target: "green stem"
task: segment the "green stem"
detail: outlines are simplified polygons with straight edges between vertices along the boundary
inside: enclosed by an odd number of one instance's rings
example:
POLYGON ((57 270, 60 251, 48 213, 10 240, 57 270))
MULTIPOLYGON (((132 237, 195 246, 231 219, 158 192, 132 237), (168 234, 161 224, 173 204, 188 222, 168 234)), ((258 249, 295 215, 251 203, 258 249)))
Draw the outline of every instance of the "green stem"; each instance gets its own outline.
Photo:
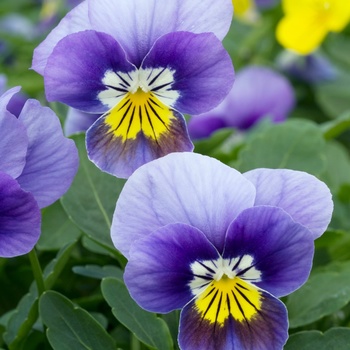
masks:
POLYGON ((131 339, 131 349, 134 350, 140 350, 141 348, 141 344, 139 340, 135 337, 136 336, 132 334, 131 339))
POLYGON ((28 254, 36 284, 37 285, 38 293, 39 296, 44 293, 45 289, 45 284, 42 271, 35 248, 34 248, 28 254))

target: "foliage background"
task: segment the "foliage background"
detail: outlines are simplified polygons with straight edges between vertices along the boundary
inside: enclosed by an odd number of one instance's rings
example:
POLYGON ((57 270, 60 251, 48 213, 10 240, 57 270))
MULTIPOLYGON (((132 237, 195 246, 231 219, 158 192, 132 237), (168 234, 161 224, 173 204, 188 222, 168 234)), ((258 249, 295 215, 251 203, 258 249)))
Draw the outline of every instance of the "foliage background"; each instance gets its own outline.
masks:
MULTIPOLYGON (((122 279, 122 271, 126 261, 113 247, 109 234, 111 219, 117 199, 125 181, 100 172, 86 157, 84 134, 73 136, 79 150, 80 168, 71 188, 61 199, 43 211, 42 235, 37 245, 37 252, 44 271, 46 292, 39 296, 27 256, 10 259, 0 259, 0 348, 5 349, 122 349, 176 349, 178 311, 165 315, 154 315, 140 309, 129 296, 122 279)), ((320 50, 334 64, 338 73, 335 80, 316 84, 306 84, 289 77, 297 94, 297 105, 286 123, 275 125, 263 122, 243 135, 232 129, 222 129, 209 138, 196 142, 195 152, 211 155, 242 172, 258 167, 287 168, 306 171, 325 181, 332 191, 335 208, 331 224, 327 232, 317 240, 313 269, 309 280, 302 288, 283 300, 288 308, 291 335, 285 349, 349 349, 350 339, 350 77, 350 27, 341 33, 328 35, 320 50)), ((52 19, 44 10, 40 0, 0 0, 0 73, 7 75, 9 87, 21 85, 26 94, 46 104, 42 77, 29 69, 34 48, 43 40, 49 31, 68 10, 67 3, 56 1, 56 7, 51 8, 52 19), (32 25, 33 33, 28 32, 26 36, 4 26, 5 19, 11 14, 21 15, 32 25)), ((283 50, 275 39, 274 31, 282 13, 281 6, 263 12, 255 23, 246 23, 235 18, 224 44, 232 57, 236 71, 249 64, 261 64, 276 68, 278 55, 283 50)), ((51 104, 63 124, 66 114, 66 106, 51 104)))

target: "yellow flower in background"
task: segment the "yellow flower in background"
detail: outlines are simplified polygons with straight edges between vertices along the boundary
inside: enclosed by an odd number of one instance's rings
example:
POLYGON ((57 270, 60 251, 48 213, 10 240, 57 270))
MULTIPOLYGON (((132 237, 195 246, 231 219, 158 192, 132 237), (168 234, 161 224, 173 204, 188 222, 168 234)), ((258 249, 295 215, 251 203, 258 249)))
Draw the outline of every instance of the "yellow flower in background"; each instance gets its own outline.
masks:
POLYGON ((347 24, 350 20, 350 0, 283 0, 282 4, 285 15, 279 23, 276 32, 277 39, 285 48, 290 49, 304 55, 308 54, 315 50, 322 42, 329 32, 339 32, 344 29, 347 24))
POLYGON ((233 5, 234 9, 234 14, 238 16, 244 16, 247 12, 253 8, 253 0, 232 0, 233 5))

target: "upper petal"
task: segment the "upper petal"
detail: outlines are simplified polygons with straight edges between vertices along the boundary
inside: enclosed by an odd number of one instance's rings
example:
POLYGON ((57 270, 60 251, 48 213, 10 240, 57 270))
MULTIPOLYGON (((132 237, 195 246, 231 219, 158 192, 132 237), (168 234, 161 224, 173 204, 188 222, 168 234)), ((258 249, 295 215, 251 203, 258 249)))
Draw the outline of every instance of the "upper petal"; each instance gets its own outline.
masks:
POLYGON ((207 0, 175 0, 169 1, 147 0, 121 0, 117 2, 109 0, 89 1, 89 15, 93 28, 99 31, 111 34, 121 45, 125 50, 130 61, 138 67, 157 39, 163 35, 171 32, 180 31, 188 31, 196 33, 212 32, 221 40, 227 33, 231 23, 233 10, 231 0, 218 0, 214 2, 207 0))
MULTIPOLYGON (((115 76, 128 73, 135 70, 135 67, 128 62, 125 57, 125 53, 119 44, 109 35, 90 30, 69 35, 60 41, 55 47, 47 63, 44 77, 46 96, 49 101, 58 101, 66 104, 74 108, 93 113, 102 113, 107 111, 111 107, 104 101, 109 98, 107 95, 103 101, 98 95, 110 89, 107 76, 109 72, 113 72, 115 76)), ((119 94, 124 94, 124 92, 119 90, 111 89, 114 94, 111 98, 119 94)))
POLYGON ((256 188, 257 193, 255 201, 255 205, 268 205, 280 207, 290 214, 294 220, 307 227, 312 232, 314 240, 322 235, 327 228, 332 216, 333 208, 332 196, 328 187, 314 176, 304 172, 285 169, 256 169, 243 174, 247 179, 253 183, 256 188))
POLYGON ((237 276, 252 283, 278 297, 289 294, 301 286, 307 279, 311 269, 314 250, 314 244, 313 239, 308 229, 296 222, 281 208, 266 206, 256 206, 245 210, 233 221, 228 230, 227 235, 224 254, 225 259, 243 258, 247 263, 241 262, 242 269, 237 262, 237 276))
POLYGON ((165 35, 158 39, 142 63, 142 69, 153 68, 167 68, 173 71, 173 75, 174 81, 169 89, 178 92, 179 96, 171 106, 183 113, 196 114, 205 112, 213 108, 219 104, 229 92, 232 86, 234 78, 234 71, 231 59, 219 40, 211 33, 194 34, 190 32, 176 32, 165 35))
POLYGON ((32 193, 38 203, 40 208, 50 205, 64 194, 70 186, 78 167, 78 153, 73 141, 64 137, 59 120, 52 110, 47 107, 42 107, 38 101, 34 100, 28 100, 25 105, 19 117, 19 119, 26 128, 29 141, 28 150, 26 158, 26 164, 21 175, 17 179, 23 189, 32 193))
POLYGON ((112 239, 116 247, 127 257, 130 247, 134 241, 165 225, 178 222, 189 224, 201 230, 220 252, 223 247, 226 230, 234 218, 244 209, 253 205, 255 194, 254 186, 238 172, 215 159, 197 154, 186 153, 173 153, 142 166, 131 176, 125 185, 118 200, 114 214, 111 231, 112 239))
POLYGON ((219 256, 218 252, 210 243, 202 232, 195 228, 184 224, 173 224, 163 227, 151 234, 135 242, 130 251, 130 257, 127 265, 125 271, 124 279, 131 295, 141 307, 149 311, 165 313, 176 309, 180 309, 193 298, 189 285, 193 277, 193 273, 190 267, 195 261, 210 260, 216 260, 219 256))
POLYGON ((12 257, 25 254, 32 250, 38 239, 40 234, 41 215, 40 210, 33 196, 29 193, 21 189, 17 181, 8 175, 0 171, 0 257, 12 257))
POLYGON ((34 51, 32 67, 35 71, 44 76, 44 72, 47 62, 48 58, 51 54, 54 48, 59 41, 66 36, 73 33, 89 29, 91 29, 90 21, 88 15, 88 6, 87 1, 84 1, 76 7, 65 16, 61 21, 51 32, 47 37, 34 51))

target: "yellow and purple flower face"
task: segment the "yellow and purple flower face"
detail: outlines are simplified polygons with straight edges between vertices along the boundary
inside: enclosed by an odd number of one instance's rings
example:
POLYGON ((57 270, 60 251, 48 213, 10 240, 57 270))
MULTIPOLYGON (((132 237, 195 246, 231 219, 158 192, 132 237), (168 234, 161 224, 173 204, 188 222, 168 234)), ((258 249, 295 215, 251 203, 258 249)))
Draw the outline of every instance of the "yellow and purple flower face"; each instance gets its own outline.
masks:
POLYGON ((105 0, 97 1, 87 0, 70 12, 35 51, 32 68, 44 76, 46 94, 48 101, 59 101, 82 111, 102 115, 87 132, 87 148, 90 159, 103 170, 119 177, 127 177, 136 169, 143 164, 174 151, 192 151, 193 147, 188 135, 185 121, 182 113, 197 114, 211 109, 221 102, 233 84, 234 74, 231 60, 220 41, 228 31, 232 16, 232 5, 230 0, 222 0, 218 2, 193 0, 175 0, 164 2, 153 0, 123 0, 119 1, 105 0))
POLYGON ((26 101, 18 116, 10 113, 9 107, 13 98, 20 88, 14 88, 5 92, 0 98, 0 138, 1 142, 0 151, 0 257, 12 257, 28 253, 38 240, 40 234, 41 218, 40 209, 51 204, 63 195, 70 186, 78 167, 78 153, 73 141, 64 137, 59 120, 52 110, 41 106, 38 101, 30 99, 26 101))
POLYGON ((280 22, 277 28, 276 35, 279 42, 286 48, 294 51, 300 54, 305 55, 310 53, 317 49, 329 32, 341 32, 350 21, 350 2, 345 0, 283 0, 282 3, 285 15, 280 22))
POLYGON ((124 278, 131 295, 141 307, 152 312, 163 313, 182 308, 178 341, 182 350, 266 349, 282 349, 288 335, 288 325, 286 307, 277 298, 289 294, 301 286, 307 279, 311 268, 314 248, 314 240, 324 232, 330 220, 333 207, 330 191, 325 184, 309 174, 290 170, 257 169, 243 174, 209 157, 184 152, 171 154, 140 167, 128 180, 118 200, 112 224, 112 239, 115 245, 128 259, 124 278))

